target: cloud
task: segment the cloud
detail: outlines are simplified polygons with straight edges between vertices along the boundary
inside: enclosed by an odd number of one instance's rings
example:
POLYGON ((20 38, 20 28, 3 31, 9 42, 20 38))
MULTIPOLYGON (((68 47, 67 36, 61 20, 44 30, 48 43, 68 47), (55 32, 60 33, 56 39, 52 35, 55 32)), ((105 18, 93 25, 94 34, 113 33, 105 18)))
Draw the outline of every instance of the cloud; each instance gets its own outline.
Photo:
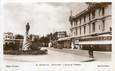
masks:
POLYGON ((45 3, 41 2, 43 3, 31 3, 27 4, 23 3, 8 3, 4 4, 4 19, 5 31, 3 32, 10 32, 22 34, 25 34, 25 26, 27 22, 30 22, 31 27, 30 32, 32 34, 44 35, 50 33, 50 32, 61 31, 65 30, 69 31, 70 25, 68 18, 69 18, 70 14, 70 10, 72 10, 74 15, 75 14, 76 14, 82 10, 87 7, 87 5, 83 3, 60 3, 62 2, 58 3, 51 3, 47 2, 49 3, 43 2, 45 3))

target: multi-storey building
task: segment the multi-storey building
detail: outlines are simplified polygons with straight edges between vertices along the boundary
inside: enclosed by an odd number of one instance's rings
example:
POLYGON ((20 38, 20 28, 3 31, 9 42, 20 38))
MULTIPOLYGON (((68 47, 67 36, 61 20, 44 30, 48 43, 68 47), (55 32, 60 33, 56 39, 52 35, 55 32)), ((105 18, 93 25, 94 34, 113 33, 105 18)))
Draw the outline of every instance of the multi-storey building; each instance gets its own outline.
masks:
POLYGON ((67 35, 66 31, 57 31, 59 32, 55 32, 53 35, 54 39, 53 37, 54 40, 58 40, 58 39, 66 37, 67 35))
POLYGON ((4 34, 4 40, 7 39, 13 39, 14 38, 13 33, 9 32, 5 33, 4 34))
POLYGON ((9 32, 5 33, 4 33, 3 37, 4 36, 3 38, 4 42, 4 44, 7 43, 5 44, 13 43, 13 41, 9 41, 14 39, 13 33, 9 32))
POLYGON ((72 43, 75 47, 75 45, 80 45, 77 47, 81 47, 83 49, 88 49, 88 47, 91 47, 89 46, 94 45, 95 50, 111 50, 111 45, 112 35, 111 31, 112 33, 112 29, 111 14, 112 14, 111 11, 112 13, 111 8, 111 3, 109 2, 105 3, 86 3, 89 5, 87 9, 86 9, 74 16, 71 15, 69 19, 71 26, 70 30, 71 32, 72 41, 71 45, 72 43))
POLYGON ((53 40, 52 44, 53 42, 53 47, 56 48, 63 48, 64 46, 64 42, 60 41, 59 40, 63 38, 67 37, 67 35, 66 31, 57 31, 59 32, 55 32, 53 35, 53 40))
POLYGON ((4 33, 3 37, 4 35, 3 41, 4 39, 4 45, 8 45, 10 43, 17 44, 17 43, 21 45, 23 44, 23 39, 17 39, 13 33, 9 32, 5 33, 4 33))

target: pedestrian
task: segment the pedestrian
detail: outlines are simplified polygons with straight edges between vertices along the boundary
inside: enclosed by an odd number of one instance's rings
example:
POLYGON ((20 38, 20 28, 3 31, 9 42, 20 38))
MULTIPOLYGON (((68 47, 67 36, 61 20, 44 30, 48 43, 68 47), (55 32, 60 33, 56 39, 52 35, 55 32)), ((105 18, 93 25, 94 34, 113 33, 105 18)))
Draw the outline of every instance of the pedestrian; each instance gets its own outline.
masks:
POLYGON ((89 48, 89 56, 90 58, 94 58, 93 53, 94 48, 92 44, 89 48))

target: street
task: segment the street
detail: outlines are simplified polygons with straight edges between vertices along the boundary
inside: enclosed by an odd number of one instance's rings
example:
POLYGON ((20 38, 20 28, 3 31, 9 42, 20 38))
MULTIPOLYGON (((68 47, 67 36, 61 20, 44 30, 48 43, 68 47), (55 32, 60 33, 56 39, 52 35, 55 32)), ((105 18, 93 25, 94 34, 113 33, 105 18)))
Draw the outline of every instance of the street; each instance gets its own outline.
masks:
MULTIPOLYGON (((87 50, 81 50, 73 49, 75 50, 67 49, 61 49, 47 48, 48 50, 48 54, 46 55, 4 55, 4 58, 5 62, 75 62, 73 61, 77 62, 81 62, 87 60, 89 60, 88 54, 87 50)), ((94 52, 95 61, 102 62, 107 61, 111 61, 111 52, 105 52, 107 53, 103 52, 99 52, 95 51, 94 52)))

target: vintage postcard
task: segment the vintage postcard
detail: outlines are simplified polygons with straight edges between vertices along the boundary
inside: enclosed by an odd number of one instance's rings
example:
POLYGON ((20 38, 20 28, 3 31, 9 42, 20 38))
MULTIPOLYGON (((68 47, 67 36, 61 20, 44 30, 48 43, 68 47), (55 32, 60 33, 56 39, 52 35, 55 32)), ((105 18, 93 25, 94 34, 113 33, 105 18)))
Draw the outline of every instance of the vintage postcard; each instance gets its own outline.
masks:
POLYGON ((4 67, 4 71, 57 71, 85 71, 83 70, 92 71, 112 71, 112 64, 111 66, 112 60, 112 2, 33 2, 29 3, 17 2, 4 2, 3 7, 4 24, 3 39, 3 55, 4 67))

